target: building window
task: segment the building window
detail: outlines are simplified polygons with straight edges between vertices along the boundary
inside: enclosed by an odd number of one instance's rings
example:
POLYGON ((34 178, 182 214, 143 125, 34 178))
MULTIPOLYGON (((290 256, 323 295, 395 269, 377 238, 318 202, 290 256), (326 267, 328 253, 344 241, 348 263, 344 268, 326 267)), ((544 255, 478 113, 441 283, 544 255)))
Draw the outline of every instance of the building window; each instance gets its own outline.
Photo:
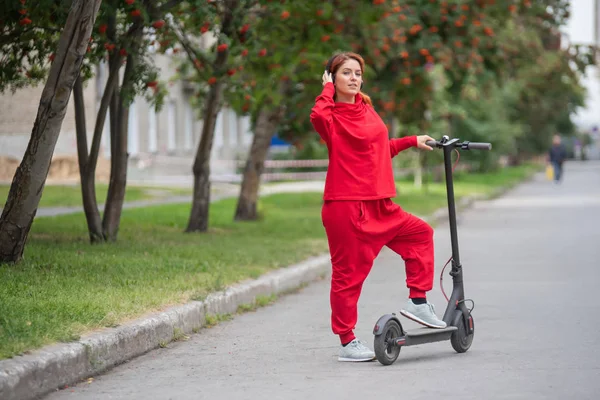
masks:
POLYGON ((167 151, 171 152, 175 151, 176 147, 176 101, 169 101, 167 108, 167 119, 168 127, 167 134, 167 151))
POLYGON ((139 131, 137 113, 137 106, 135 101, 131 103, 129 108, 128 123, 128 153, 133 156, 138 155, 139 151, 139 131))
POLYGON ((157 124, 157 116, 155 107, 152 104, 149 109, 148 130, 148 149, 149 153, 156 153, 158 149, 157 124))
POLYGON ((223 123, 224 117, 223 113, 226 112, 226 108, 224 106, 219 114, 218 112, 217 118, 215 124, 215 129, 213 138, 214 138, 213 146, 213 150, 216 154, 220 154, 222 146, 224 145, 224 128, 223 123))
POLYGON ((193 145, 193 139, 194 121, 195 121, 193 108, 188 99, 185 103, 185 129, 184 146, 185 150, 191 150, 193 145))

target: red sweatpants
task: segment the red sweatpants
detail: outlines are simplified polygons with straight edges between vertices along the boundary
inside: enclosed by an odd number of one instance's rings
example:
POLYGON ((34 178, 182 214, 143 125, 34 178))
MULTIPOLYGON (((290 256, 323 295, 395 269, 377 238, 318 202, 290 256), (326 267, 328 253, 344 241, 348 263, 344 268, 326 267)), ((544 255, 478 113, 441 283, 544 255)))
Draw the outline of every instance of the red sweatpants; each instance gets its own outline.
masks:
POLYGON ((373 263, 383 246, 387 246, 402 257, 405 263, 406 273, 406 284, 409 289, 409 297, 425 297, 425 293, 431 290, 433 285, 434 263, 433 230, 426 222, 404 211, 396 204, 389 199, 360 201, 325 201, 322 210, 322 220, 327 234, 332 264, 332 273, 330 299, 332 312, 331 317, 332 331, 339 336, 342 343, 347 343, 355 338, 353 331, 357 321, 357 305, 363 283, 370 271, 373 263))

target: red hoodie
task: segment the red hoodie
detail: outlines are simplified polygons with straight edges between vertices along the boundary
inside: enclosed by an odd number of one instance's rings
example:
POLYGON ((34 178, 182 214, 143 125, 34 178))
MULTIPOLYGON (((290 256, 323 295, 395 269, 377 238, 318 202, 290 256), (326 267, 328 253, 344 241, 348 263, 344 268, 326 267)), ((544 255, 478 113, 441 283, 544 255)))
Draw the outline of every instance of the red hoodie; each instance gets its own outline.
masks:
POLYGON ((354 104, 333 101, 335 90, 333 83, 327 83, 317 98, 310 117, 313 126, 327 145, 329 154, 329 165, 325 185, 324 200, 370 200, 396 197, 396 192, 391 159, 401 151, 417 145, 416 136, 390 140, 386 126, 374 109, 363 101, 358 93, 354 104))

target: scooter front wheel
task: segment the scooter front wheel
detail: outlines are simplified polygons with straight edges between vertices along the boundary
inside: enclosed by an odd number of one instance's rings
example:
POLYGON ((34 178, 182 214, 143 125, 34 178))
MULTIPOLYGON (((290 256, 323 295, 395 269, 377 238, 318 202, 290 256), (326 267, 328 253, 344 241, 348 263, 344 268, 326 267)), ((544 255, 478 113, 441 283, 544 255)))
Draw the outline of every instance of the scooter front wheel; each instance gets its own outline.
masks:
POLYGON ((381 334, 375 336, 374 343, 374 350, 377 360, 384 365, 389 365, 393 364, 399 355, 401 348, 402 347, 397 345, 394 339, 399 338, 402 334, 402 330, 400 325, 395 319, 389 319, 383 327, 381 334))
POLYGON ((475 328, 474 324, 474 320, 471 314, 466 322, 468 324, 472 327, 471 332, 472 333, 468 333, 465 323, 463 313, 457 310, 457 314, 455 318, 455 326, 459 329, 453 333, 450 339, 452 347, 455 351, 459 353, 463 353, 467 351, 470 347, 473 341, 475 328))

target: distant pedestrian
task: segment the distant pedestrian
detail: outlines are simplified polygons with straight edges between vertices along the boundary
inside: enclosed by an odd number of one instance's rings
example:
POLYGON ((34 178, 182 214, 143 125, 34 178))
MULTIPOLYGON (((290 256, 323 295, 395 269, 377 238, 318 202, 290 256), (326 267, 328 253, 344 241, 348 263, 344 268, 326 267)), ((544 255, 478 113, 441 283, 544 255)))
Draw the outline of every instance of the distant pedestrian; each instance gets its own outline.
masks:
POLYGON ((332 272, 330 296, 332 330, 341 340, 338 361, 371 361, 376 355, 361 341, 356 338, 353 331, 357 321, 357 304, 363 285, 380 250, 386 245, 404 259, 409 298, 400 311, 405 316, 431 328, 445 328, 446 324, 436 316, 433 305, 426 300, 426 293, 433 287, 434 261, 433 229, 424 221, 408 213, 390 199, 396 194, 391 158, 412 146, 424 150, 433 150, 425 141, 434 139, 426 135, 390 139, 386 125, 375 110, 369 97, 362 92, 364 64, 362 57, 354 53, 341 53, 331 59, 322 77, 323 89, 317 98, 310 117, 312 124, 328 147, 329 163, 325 186, 322 218, 328 239, 332 265, 332 272))
POLYGON ((554 135, 551 148, 549 149, 548 156, 548 163, 552 166, 553 170, 553 178, 555 183, 559 183, 562 179, 563 175, 563 168, 564 162, 566 158, 566 151, 565 147, 561 142, 561 137, 558 135, 554 135))

